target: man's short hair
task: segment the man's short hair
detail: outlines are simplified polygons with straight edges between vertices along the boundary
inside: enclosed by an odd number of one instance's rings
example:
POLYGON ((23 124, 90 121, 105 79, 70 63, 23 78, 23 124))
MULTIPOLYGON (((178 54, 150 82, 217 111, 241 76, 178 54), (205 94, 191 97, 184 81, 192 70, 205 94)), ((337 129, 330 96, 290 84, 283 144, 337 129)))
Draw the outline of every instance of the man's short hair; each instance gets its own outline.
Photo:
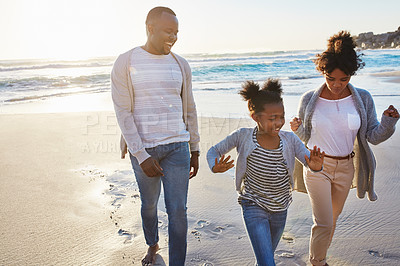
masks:
POLYGON ((166 12, 172 15, 176 16, 176 14, 170 8, 166 7, 159 6, 150 10, 147 16, 146 21, 146 25, 147 25, 160 18, 163 12, 166 12))

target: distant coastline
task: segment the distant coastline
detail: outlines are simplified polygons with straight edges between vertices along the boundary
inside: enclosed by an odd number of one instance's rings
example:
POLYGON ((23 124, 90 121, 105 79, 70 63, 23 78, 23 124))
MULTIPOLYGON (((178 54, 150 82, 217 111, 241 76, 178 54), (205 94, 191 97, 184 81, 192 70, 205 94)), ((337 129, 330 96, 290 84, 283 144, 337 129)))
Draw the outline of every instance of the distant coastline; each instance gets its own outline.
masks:
POLYGON ((381 49, 394 48, 399 49, 400 47, 400 26, 396 31, 379 34, 375 34, 372 32, 361 33, 357 36, 355 36, 356 43, 359 48, 364 49, 381 49))

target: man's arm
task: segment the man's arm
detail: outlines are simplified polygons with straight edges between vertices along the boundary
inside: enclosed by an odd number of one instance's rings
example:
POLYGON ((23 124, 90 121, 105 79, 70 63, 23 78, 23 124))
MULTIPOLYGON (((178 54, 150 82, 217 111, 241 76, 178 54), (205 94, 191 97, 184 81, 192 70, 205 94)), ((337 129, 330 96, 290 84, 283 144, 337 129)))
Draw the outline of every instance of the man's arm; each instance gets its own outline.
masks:
POLYGON ((186 89, 186 109, 187 129, 190 135, 189 145, 191 153, 190 164, 190 169, 194 169, 190 173, 190 178, 194 177, 197 173, 199 168, 199 148, 200 136, 198 130, 198 123, 196 106, 194 100, 192 89, 192 75, 190 67, 186 60, 185 61, 182 57, 181 62, 184 68, 186 89))
POLYGON ((118 123, 125 141, 131 154, 136 157, 145 174, 150 177, 163 175, 162 170, 157 161, 156 161, 146 152, 136 126, 132 112, 133 108, 132 104, 133 94, 129 87, 131 81, 129 77, 129 72, 127 68, 129 61, 129 53, 124 54, 119 56, 114 64, 111 75, 111 84, 112 98, 118 123))

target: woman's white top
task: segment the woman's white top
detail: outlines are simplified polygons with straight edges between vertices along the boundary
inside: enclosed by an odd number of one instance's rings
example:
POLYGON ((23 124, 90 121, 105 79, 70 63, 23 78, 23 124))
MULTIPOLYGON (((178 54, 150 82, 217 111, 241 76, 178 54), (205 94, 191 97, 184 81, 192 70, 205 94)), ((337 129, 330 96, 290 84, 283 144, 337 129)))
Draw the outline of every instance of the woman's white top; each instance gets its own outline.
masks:
POLYGON ((317 101, 315 110, 312 119, 312 129, 311 136, 307 145, 309 148, 313 148, 314 144, 327 154, 333 156, 346 156, 352 152, 355 139, 358 131, 361 125, 361 119, 356 109, 351 95, 345 98, 337 100, 330 100, 319 97, 317 101))

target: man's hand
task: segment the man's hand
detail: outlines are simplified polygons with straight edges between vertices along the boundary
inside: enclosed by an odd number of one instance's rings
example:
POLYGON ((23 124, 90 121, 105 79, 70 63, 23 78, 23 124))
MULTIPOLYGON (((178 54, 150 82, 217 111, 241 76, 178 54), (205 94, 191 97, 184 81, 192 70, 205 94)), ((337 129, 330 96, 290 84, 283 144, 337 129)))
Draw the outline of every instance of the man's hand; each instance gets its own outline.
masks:
POLYGON ((193 167, 193 171, 190 172, 190 174, 189 179, 190 179, 196 176, 199 168, 199 159, 198 161, 199 156, 199 152, 197 151, 191 151, 190 166, 191 171, 193 167))
POLYGON ((227 156, 225 159, 225 155, 222 155, 218 163, 218 158, 215 158, 215 164, 212 169, 213 172, 216 173, 221 173, 226 171, 234 167, 234 163, 233 165, 234 160, 229 161, 229 160, 231 157, 232 156, 227 156))
POLYGON ((154 158, 150 157, 148 158, 140 164, 141 167, 144 173, 149 177, 155 177, 164 176, 163 172, 162 172, 163 170, 159 164, 154 158))
POLYGON ((399 118, 399 113, 397 109, 392 105, 390 105, 383 113, 383 115, 390 117, 399 118))
POLYGON ((318 171, 322 170, 323 163, 325 154, 325 152, 322 152, 322 154, 319 147, 317 150, 317 146, 314 146, 313 150, 310 151, 310 158, 307 157, 307 155, 305 155, 305 159, 307 163, 308 167, 314 171, 318 171))

